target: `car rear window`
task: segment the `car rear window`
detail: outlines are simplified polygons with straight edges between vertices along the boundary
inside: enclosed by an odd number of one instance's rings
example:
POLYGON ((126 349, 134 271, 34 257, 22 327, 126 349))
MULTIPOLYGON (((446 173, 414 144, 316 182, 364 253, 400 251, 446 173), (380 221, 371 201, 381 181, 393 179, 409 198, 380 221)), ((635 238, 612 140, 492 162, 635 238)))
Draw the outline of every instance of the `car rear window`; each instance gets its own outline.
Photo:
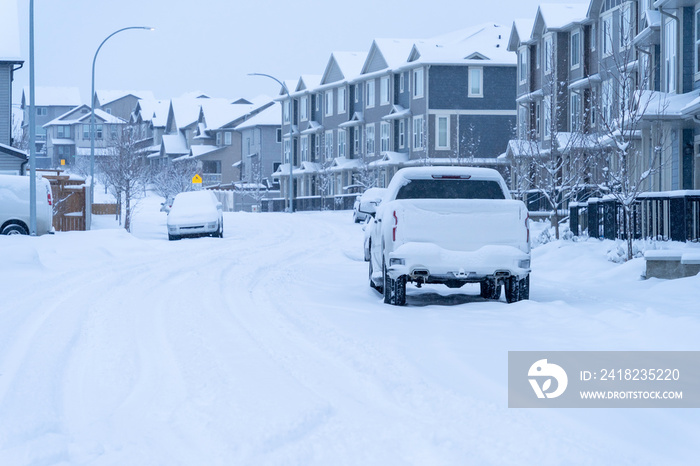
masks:
POLYGON ((485 180, 449 180, 442 179, 438 180, 412 180, 398 191, 396 199, 506 199, 500 185, 497 181, 485 180))

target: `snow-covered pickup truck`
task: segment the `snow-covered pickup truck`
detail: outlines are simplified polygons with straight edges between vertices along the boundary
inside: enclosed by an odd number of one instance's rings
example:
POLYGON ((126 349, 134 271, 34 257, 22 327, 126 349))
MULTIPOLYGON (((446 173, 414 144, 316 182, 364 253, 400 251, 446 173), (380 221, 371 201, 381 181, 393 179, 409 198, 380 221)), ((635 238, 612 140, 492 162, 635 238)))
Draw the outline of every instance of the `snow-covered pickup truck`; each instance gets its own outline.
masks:
POLYGON ((458 288, 467 283, 480 283, 482 298, 498 299, 504 286, 506 299, 509 303, 529 298, 530 249, 528 212, 523 202, 512 199, 503 178, 493 169, 454 167, 421 167, 401 169, 395 174, 373 219, 368 225, 370 240, 369 282, 371 286, 384 294, 384 303, 404 305, 406 301, 406 283, 411 282, 419 287, 423 284, 444 284, 451 288, 458 288))

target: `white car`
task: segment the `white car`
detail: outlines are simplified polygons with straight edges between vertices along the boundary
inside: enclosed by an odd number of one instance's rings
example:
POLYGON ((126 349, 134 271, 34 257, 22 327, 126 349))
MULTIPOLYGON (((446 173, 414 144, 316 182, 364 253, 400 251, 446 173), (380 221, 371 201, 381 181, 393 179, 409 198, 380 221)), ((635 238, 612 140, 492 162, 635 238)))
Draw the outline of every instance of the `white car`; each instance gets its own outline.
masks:
POLYGON ((376 207, 380 204, 383 197, 386 192, 385 188, 372 187, 368 189, 356 199, 353 210, 353 219, 355 223, 360 223, 369 219, 376 209, 376 207), (358 209, 362 203, 366 209, 371 209, 371 212, 363 212, 358 209))
MULTIPOLYGON (((26 235, 30 233, 30 176, 0 175, 0 234, 10 235, 21 234, 26 235)), ((47 180, 41 177, 36 177, 36 219, 37 235, 53 233, 53 202, 50 184, 47 180)))
POLYGON ((168 213, 167 222, 168 236, 169 240, 177 240, 186 236, 206 236, 223 237, 223 224, 222 205, 210 190, 185 192, 177 194, 168 213))

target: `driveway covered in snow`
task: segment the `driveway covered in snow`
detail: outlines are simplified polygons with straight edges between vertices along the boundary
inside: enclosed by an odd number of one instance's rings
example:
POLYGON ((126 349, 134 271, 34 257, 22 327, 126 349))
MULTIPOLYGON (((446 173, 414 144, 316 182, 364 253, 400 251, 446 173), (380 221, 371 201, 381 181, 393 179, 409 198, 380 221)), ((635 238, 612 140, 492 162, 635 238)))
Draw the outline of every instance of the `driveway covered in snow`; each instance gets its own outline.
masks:
POLYGON ((617 265, 605 259, 612 242, 553 242, 534 249, 531 300, 510 305, 478 298, 478 287, 454 290, 438 287, 408 288, 408 307, 389 307, 367 284, 367 265, 362 259, 362 227, 352 223, 351 213, 226 214, 224 239, 206 238, 167 242, 164 214, 157 212, 157 203, 146 202, 134 222, 134 235, 115 228, 38 237, 0 237, 0 464, 349 464, 526 464, 587 463, 672 464, 694 459, 700 428, 696 411, 679 409, 519 410, 507 408, 507 351, 512 350, 699 350, 700 276, 671 281, 640 280, 643 260, 617 265))

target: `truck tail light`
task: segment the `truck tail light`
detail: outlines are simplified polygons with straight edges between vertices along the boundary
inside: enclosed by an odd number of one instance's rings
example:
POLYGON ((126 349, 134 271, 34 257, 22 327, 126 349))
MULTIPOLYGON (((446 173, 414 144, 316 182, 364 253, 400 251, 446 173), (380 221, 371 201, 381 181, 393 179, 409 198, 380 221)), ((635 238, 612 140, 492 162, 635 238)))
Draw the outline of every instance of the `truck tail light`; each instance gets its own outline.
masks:
POLYGON ((525 221, 525 225, 527 233, 527 241, 529 244, 530 240, 530 236, 529 221, 529 211, 526 215, 525 221))
POLYGON ((51 191, 47 190, 47 197, 48 205, 51 206, 52 206, 52 198, 51 191))
POLYGON ((396 233, 398 222, 396 211, 393 211, 393 215, 395 222, 395 224, 393 228, 393 240, 395 243, 396 239, 396 233))

